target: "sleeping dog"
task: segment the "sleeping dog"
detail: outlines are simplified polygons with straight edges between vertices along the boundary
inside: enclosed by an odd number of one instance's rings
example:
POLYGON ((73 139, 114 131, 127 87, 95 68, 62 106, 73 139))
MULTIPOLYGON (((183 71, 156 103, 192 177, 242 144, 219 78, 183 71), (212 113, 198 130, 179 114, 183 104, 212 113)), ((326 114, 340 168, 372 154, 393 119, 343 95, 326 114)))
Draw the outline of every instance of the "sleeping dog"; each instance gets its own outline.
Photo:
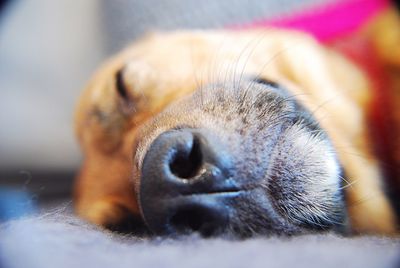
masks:
MULTIPOLYGON (((85 158, 76 182, 75 203, 77 214, 91 222, 115 230, 133 230, 145 229, 157 234, 185 234, 198 231, 202 236, 227 235, 238 237, 275 234, 291 235, 324 230, 358 233, 396 234, 397 230, 395 210, 384 187, 397 187, 396 180, 385 179, 386 170, 371 129, 372 123, 369 115, 375 99, 373 79, 356 63, 335 49, 322 44, 307 34, 295 31, 269 28, 262 30, 181 31, 148 35, 113 58, 100 68, 81 96, 76 114, 76 130, 85 158)), ((399 36, 396 25, 400 19, 389 11, 363 33, 371 40, 384 40, 376 37, 389 29, 399 36)), ((384 55, 390 48, 393 55, 400 55, 400 38, 395 41, 376 42, 377 54, 385 62, 384 55)), ((399 70, 400 65, 398 60, 392 69, 399 70)))

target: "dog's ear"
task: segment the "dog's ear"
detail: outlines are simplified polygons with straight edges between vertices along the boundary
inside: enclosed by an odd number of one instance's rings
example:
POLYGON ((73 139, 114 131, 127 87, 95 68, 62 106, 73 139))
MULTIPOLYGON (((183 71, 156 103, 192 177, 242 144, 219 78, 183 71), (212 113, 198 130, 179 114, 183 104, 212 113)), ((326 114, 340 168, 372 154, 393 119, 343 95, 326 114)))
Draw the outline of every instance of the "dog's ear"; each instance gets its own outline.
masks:
POLYGON ((377 94, 380 94, 377 103, 384 103, 383 108, 384 114, 380 121, 385 121, 379 126, 386 126, 381 129, 386 134, 385 143, 389 145, 381 151, 386 164, 387 184, 388 193, 392 196, 394 206, 396 207, 398 215, 400 215, 400 141, 400 115, 398 107, 400 106, 400 13, 400 9, 393 8, 379 14, 373 21, 367 30, 371 37, 370 40, 377 56, 377 60, 384 74, 383 80, 383 84, 377 94))

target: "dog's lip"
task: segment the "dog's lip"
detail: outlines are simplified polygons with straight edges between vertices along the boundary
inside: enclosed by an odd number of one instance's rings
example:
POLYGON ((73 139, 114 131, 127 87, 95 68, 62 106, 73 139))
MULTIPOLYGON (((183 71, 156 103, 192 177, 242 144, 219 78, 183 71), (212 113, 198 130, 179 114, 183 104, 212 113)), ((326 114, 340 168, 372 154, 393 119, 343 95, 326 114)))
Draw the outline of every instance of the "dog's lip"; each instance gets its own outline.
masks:
MULTIPOLYGON (((156 200, 153 200, 152 204, 159 207, 163 207, 162 211, 171 218, 177 212, 174 208, 171 212, 171 208, 182 207, 196 207, 200 206, 213 207, 213 210, 218 210, 222 208, 230 208, 227 210, 222 209, 221 212, 226 214, 226 222, 229 223, 229 215, 234 208, 231 206, 235 199, 240 197, 245 191, 238 188, 228 188, 224 189, 220 189, 213 191, 187 193, 171 196, 160 197, 156 200)), ((142 218, 147 228, 155 234, 165 234, 172 235, 177 234, 175 229, 169 225, 169 221, 164 227, 157 226, 149 223, 148 219, 142 211, 142 218)))
POLYGON ((176 197, 195 196, 219 196, 217 195, 226 196, 233 196, 246 192, 246 190, 238 188, 233 188, 229 189, 226 189, 213 191, 199 192, 187 193, 183 193, 176 197))
POLYGON ((243 194, 249 190, 242 188, 231 187, 233 188, 217 189, 218 190, 203 191, 197 191, 183 192, 176 195, 170 196, 158 197, 159 200, 167 200, 182 199, 194 197, 200 197, 198 198, 210 196, 217 197, 235 197, 240 195, 243 194))

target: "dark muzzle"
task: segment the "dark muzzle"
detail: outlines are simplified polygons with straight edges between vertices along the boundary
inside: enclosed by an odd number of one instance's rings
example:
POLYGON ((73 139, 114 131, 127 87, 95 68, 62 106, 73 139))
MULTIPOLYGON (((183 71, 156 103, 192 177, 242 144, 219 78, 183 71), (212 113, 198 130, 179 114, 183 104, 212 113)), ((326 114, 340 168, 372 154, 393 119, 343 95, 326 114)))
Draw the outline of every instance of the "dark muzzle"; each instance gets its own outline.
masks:
POLYGON ((210 236, 221 232, 228 226, 230 214, 230 200, 239 194, 237 186, 232 178, 232 163, 230 155, 223 147, 219 139, 210 135, 204 129, 179 129, 165 132, 158 136, 151 145, 145 156, 142 167, 140 187, 140 201, 142 214, 146 223, 151 230, 157 234, 189 233, 195 231, 205 236, 210 236))

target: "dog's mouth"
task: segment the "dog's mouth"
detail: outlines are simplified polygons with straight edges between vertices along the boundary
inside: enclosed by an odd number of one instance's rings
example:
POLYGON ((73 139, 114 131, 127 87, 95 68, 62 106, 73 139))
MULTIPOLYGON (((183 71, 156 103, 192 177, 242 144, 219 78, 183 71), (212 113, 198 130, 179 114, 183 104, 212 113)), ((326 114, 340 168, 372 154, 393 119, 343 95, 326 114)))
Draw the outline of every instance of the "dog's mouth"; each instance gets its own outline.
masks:
MULTIPOLYGON (((197 112, 192 103, 181 103, 179 107, 168 110, 153 122, 158 126, 149 136, 153 137, 143 151, 143 155, 136 155, 136 161, 140 160, 140 181, 138 187, 138 198, 142 216, 148 228, 156 234, 185 234, 197 232, 206 237, 224 234, 245 237, 257 234, 292 234, 318 230, 327 230, 344 225, 345 217, 343 194, 341 190, 340 165, 326 136, 314 121, 310 122, 310 115, 298 110, 293 103, 278 97, 275 91, 268 95, 254 94, 249 105, 253 111, 243 111, 243 100, 238 103, 234 110, 237 114, 237 119, 231 111, 209 106, 201 107, 197 112), (181 118, 184 124, 192 127, 176 128, 176 121, 169 118, 181 118), (160 126, 164 122, 166 131, 160 126), (169 125, 164 120, 173 121, 169 125), (202 113, 197 118, 195 113, 202 113), (178 116, 176 110, 183 114, 178 116)), ((230 95, 226 94, 219 104, 222 108, 227 101, 232 106, 238 92, 230 95)), ((215 106, 215 94, 212 101, 215 106)))
POLYGON ((200 194, 188 195, 170 199, 162 200, 164 208, 164 212, 168 214, 162 216, 167 218, 163 225, 160 219, 155 222, 151 219, 149 220, 148 214, 145 214, 146 223, 151 230, 158 234, 166 234, 173 235, 190 234, 194 232, 198 232, 204 237, 215 236, 224 232, 226 227, 229 223, 232 216, 230 210, 229 202, 240 196, 243 192, 238 191, 234 192, 217 192, 200 194))

